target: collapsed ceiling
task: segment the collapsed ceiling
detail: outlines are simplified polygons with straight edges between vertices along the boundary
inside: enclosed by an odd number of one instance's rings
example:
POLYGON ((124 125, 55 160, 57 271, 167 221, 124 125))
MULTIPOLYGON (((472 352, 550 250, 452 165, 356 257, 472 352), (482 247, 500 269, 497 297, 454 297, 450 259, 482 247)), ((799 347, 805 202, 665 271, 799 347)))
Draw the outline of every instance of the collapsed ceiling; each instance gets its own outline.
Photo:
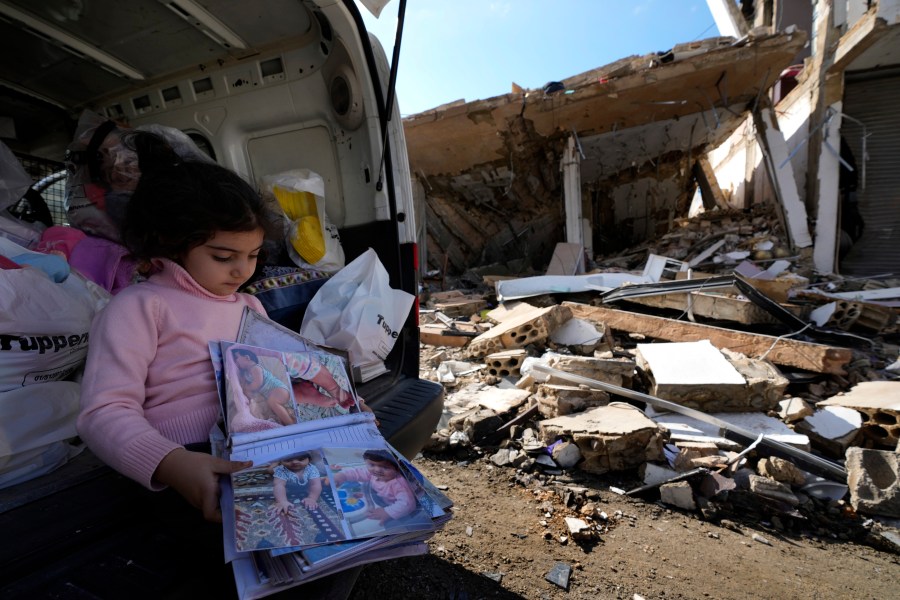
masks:
POLYGON ((539 268, 547 262, 556 242, 563 241, 564 214, 560 165, 567 139, 574 132, 578 145, 585 215, 593 224, 595 250, 605 242, 631 243, 665 231, 674 213, 685 211, 693 191, 692 168, 695 160, 729 135, 742 123, 749 110, 767 101, 766 94, 807 41, 805 33, 796 32, 741 38, 714 38, 677 46, 667 53, 627 58, 538 89, 466 103, 456 103, 408 117, 404 123, 413 177, 422 183, 426 197, 427 245, 433 255, 447 255, 449 270, 460 271, 472 266, 525 258, 525 266, 539 268))

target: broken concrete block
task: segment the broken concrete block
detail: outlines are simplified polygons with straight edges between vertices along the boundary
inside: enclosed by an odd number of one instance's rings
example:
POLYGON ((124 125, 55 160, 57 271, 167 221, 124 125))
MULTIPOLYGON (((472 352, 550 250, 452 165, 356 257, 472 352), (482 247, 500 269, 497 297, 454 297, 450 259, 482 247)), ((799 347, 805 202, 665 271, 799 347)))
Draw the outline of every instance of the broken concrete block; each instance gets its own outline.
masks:
POLYGON ((539 384, 535 395, 538 405, 539 412, 546 418, 550 418, 570 414, 599 406, 607 405, 609 401, 609 396, 606 392, 568 385, 539 384))
MULTIPOLYGON (((688 471, 699 466, 708 466, 706 465, 693 464, 696 458, 718 456, 719 450, 715 443, 709 442, 702 442, 684 441, 676 444, 678 449, 678 453, 675 457, 674 462, 674 467, 677 471, 682 472, 688 471)), ((716 465, 720 462, 716 460, 716 465)))
POLYGON ((475 384, 467 386, 451 395, 452 405, 470 408, 477 406, 490 409, 499 414, 507 413, 520 407, 528 398, 532 394, 527 390, 512 388, 502 388, 480 384, 475 384))
POLYGON ((427 303, 428 308, 436 309, 448 317, 454 318, 459 317, 468 317, 486 308, 487 304, 483 297, 479 295, 472 295, 466 294, 458 290, 453 290, 449 291, 432 293, 427 303))
POLYGON ((646 344, 637 344, 636 364, 649 375, 651 382, 650 393, 655 396, 706 412, 728 410, 728 407, 742 406, 749 409, 745 379, 726 358, 723 353, 706 340, 695 342, 685 342, 646 344))
POLYGON ((490 374, 500 377, 519 374, 522 363, 527 356, 526 351, 521 349, 514 349, 490 354, 483 359, 490 374))
MULTIPOLYGON (((545 364, 558 370, 622 387, 630 387, 633 378, 635 363, 627 358, 604 358, 551 354, 545 364)), ((572 385, 570 381, 550 375, 547 381, 551 383, 572 385)))
POLYGON ((558 305, 534 310, 515 318, 504 321, 499 325, 479 335, 471 340, 465 350, 469 357, 479 357, 506 349, 513 349, 522 348, 527 345, 544 343, 549 337, 551 332, 555 330, 572 316, 570 308, 558 305))
POLYGON ((464 433, 470 442, 475 443, 493 434, 503 424, 503 420, 492 410, 478 407, 452 417, 449 422, 449 429, 464 433))
POLYGON ((554 445, 551 453, 551 457, 561 468, 566 469, 572 468, 582 459, 582 455, 576 444, 569 442, 563 442, 554 445))
POLYGON ((769 361, 751 358, 740 353, 725 349, 720 350, 744 379, 747 387, 749 407, 764 411, 774 409, 782 398, 789 382, 787 378, 783 376, 777 367, 769 361))
POLYGON ((846 467, 848 471, 848 484, 851 496, 851 505, 861 513, 900 518, 900 454, 894 452, 854 447, 846 451, 846 467))
POLYGON ((783 483, 751 473, 749 476, 749 487, 750 491, 761 496, 788 504, 791 506, 797 506, 800 502, 789 486, 783 483))
POLYGON ((781 419, 787 423, 793 423, 814 414, 814 410, 812 406, 802 398, 796 397, 792 397, 780 401, 778 405, 778 414, 781 419))
POLYGON ((685 481, 676 482, 663 484, 660 488, 660 499, 663 503, 677 507, 686 510, 696 510, 697 506, 695 502, 691 485, 685 481))
POLYGON ((651 486, 660 485, 679 475, 679 473, 673 469, 650 462, 647 462, 639 468, 639 473, 641 474, 644 485, 651 486))
POLYGON ((635 407, 622 403, 616 403, 572 415, 562 416, 540 422, 540 437, 547 443, 562 437, 573 440, 585 458, 579 465, 582 470, 597 473, 634 468, 649 460, 662 460, 663 431, 635 407))
POLYGON ((559 346, 565 346, 580 354, 591 354, 597 347, 603 338, 603 332, 599 331, 592 323, 586 320, 572 318, 555 331, 551 333, 550 340, 559 346))
POLYGON ((803 472, 792 463, 779 457, 768 457, 760 460, 757 465, 757 471, 761 475, 769 478, 789 485, 800 486, 805 483, 806 477, 803 472))
POLYGON ((580 542, 584 542, 592 540, 594 536, 591 526, 584 520, 572 517, 565 517, 566 526, 570 536, 574 540, 580 542))
POLYGON ((852 444, 859 434, 862 423, 862 415, 856 410, 839 406, 826 406, 795 425, 795 429, 808 435, 815 444, 829 454, 836 457, 843 456, 848 447, 852 444))
POLYGON ((862 433, 876 444, 889 448, 896 448, 900 442, 900 381, 868 381, 859 383, 846 392, 819 403, 817 406, 840 406, 856 410, 863 414, 862 433))

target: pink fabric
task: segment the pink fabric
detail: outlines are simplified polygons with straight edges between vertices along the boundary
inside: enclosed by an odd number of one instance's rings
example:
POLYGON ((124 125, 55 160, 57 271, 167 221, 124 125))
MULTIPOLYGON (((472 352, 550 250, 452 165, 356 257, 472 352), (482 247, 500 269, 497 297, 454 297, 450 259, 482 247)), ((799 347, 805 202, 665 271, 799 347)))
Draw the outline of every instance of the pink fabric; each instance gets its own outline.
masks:
POLYGON ((114 294, 131 285, 136 264, 134 260, 127 258, 128 250, 124 246, 106 239, 93 236, 86 236, 83 240, 76 244, 72 250, 69 259, 70 265, 87 278, 114 294))
POLYGON ((195 282, 185 270, 171 260, 154 261, 162 269, 147 281, 125 288, 95 317, 90 333, 90 344, 82 387, 82 409, 77 421, 78 432, 93 451, 110 466, 151 489, 161 489, 152 476, 160 462, 169 452, 185 444, 207 441, 210 429, 218 419, 220 406, 208 345, 208 341, 235 340, 245 305, 265 315, 264 309, 256 298, 245 294, 215 296, 195 282))
POLYGON ((76 245, 84 239, 87 235, 82 231, 73 227, 57 226, 51 226, 45 230, 41 235, 41 240, 33 250, 44 253, 57 253, 62 254, 68 260, 76 245))

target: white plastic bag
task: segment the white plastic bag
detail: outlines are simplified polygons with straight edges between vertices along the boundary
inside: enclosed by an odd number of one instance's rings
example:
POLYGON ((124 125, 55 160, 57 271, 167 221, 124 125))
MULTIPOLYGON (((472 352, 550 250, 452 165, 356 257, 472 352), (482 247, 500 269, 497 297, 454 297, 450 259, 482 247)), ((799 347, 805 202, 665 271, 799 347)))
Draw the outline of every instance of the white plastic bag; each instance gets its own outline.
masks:
POLYGON ((351 364, 358 365, 385 359, 391 350, 408 315, 414 299, 413 294, 390 288, 388 275, 374 250, 370 248, 338 272, 320 288, 307 307, 300 330, 301 335, 316 343, 348 352, 351 364))
POLYGON ((0 489, 33 478, 50 471, 65 463, 77 450, 65 441, 76 436, 75 422, 79 409, 80 384, 63 380, 0 393, 0 489))
MULTIPOLYGON (((66 378, 83 364, 87 354, 89 329, 94 315, 106 300, 96 295, 97 285, 91 286, 82 278, 72 273, 63 283, 56 283, 40 270, 29 268, 0 270, 0 391, 66 378)), ((13 256, 29 252, 7 240, 0 239, 0 255, 13 256)))
POLYGON ((285 242, 291 260, 300 267, 332 273, 344 267, 345 257, 337 227, 330 222, 325 207, 325 184, 321 176, 307 169, 297 169, 262 177, 262 187, 267 198, 273 205, 277 205, 285 220, 285 242))

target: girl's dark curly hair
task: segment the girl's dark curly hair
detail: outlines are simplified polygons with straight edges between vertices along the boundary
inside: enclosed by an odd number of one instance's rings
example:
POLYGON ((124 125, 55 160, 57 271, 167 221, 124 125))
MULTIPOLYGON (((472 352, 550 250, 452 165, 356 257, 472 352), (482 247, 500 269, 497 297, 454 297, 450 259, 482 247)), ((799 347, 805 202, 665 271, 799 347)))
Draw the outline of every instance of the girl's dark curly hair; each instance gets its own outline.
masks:
POLYGON ((178 261, 190 250, 205 243, 219 231, 236 232, 252 231, 260 227, 268 233, 271 226, 265 204, 253 187, 233 171, 213 163, 197 161, 183 161, 161 137, 148 132, 131 132, 125 138, 125 143, 137 152, 141 174, 139 182, 128 204, 122 230, 123 241, 137 260, 145 263, 158 256, 178 261))

